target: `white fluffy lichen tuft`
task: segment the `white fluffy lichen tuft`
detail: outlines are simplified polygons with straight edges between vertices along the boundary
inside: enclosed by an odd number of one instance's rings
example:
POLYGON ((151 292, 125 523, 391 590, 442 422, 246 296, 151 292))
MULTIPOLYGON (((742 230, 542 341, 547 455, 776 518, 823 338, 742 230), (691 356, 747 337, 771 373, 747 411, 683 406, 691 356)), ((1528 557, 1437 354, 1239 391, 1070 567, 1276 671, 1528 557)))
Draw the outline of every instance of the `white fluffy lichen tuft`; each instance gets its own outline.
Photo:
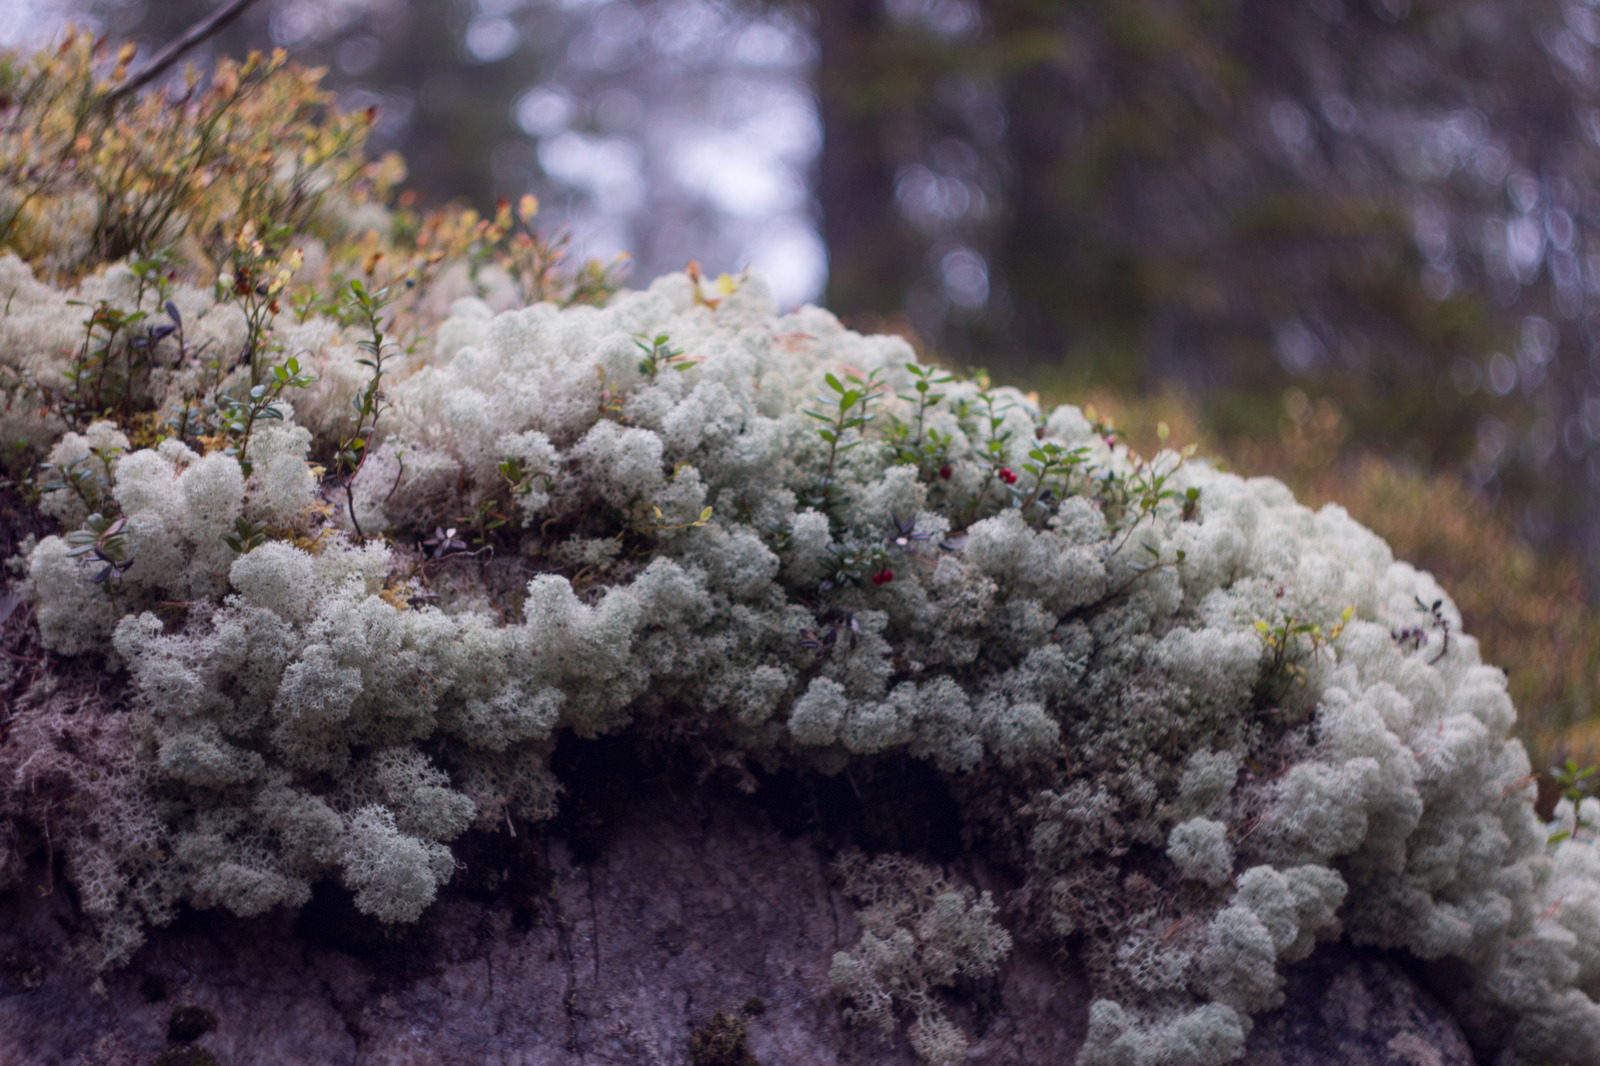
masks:
POLYGON ((994 920, 998 910, 988 891, 977 897, 971 890, 951 884, 933 869, 903 856, 885 855, 869 861, 858 853, 846 853, 834 867, 846 895, 864 905, 856 915, 863 932, 855 949, 834 954, 829 973, 831 985, 846 999, 845 1018, 856 1024, 875 1024, 885 1033, 893 1031, 897 1012, 912 1015, 908 1039, 921 1058, 934 1066, 955 1066, 965 1060, 969 1045, 964 1034, 945 1016, 935 991, 953 986, 959 978, 980 979, 994 975, 1000 962, 1012 951, 1012 937, 994 920))
MULTIPOLYGON (((859 760, 917 759, 986 801, 973 840, 1008 838, 1022 889, 997 902, 931 874, 865 907, 861 945, 834 960, 834 982, 860 1017, 910 1020, 913 1045, 931 1062, 958 1061, 965 1039, 938 1006, 958 977, 990 974, 1016 938, 1059 941, 1079 952, 1098 990, 1083 1066, 1219 1066, 1240 1056, 1254 1015, 1281 1001, 1282 968, 1333 936, 1462 965, 1450 1003, 1474 1042, 1499 1064, 1600 1065, 1600 848, 1588 830, 1547 848, 1502 672, 1484 665, 1447 595, 1336 506, 1308 511, 1277 481, 1240 478, 1173 451, 1144 460, 1072 406, 1043 412, 1017 390, 941 379, 900 338, 859 336, 814 307, 779 316, 758 277, 713 301, 682 274, 596 307, 491 309, 466 298, 386 386, 387 410, 347 491, 329 491, 306 464, 348 429, 349 398, 361 380, 354 332, 313 317, 296 336, 319 380, 251 444, 251 466, 174 441, 139 449, 104 426, 48 441, 57 464, 98 463, 93 497, 48 493, 47 510, 74 527, 97 505, 121 517, 121 570, 48 536, 31 551, 28 582, 44 642, 62 655, 101 652, 126 664, 138 694, 139 784, 160 819, 99 840, 94 895, 112 959, 126 958, 141 919, 167 920, 176 901, 252 912, 302 901, 317 878, 342 879, 362 909, 387 921, 414 920, 452 874, 448 842, 467 827, 549 818, 560 800, 548 758, 561 736, 592 737, 675 721, 712 747, 808 773, 837 773, 859 760), (661 336, 682 359, 641 359, 661 336), (152 833, 172 861, 149 864, 152 833), (229 543, 250 522, 263 542, 229 543)), ((58 295, 5 259, 22 311, 0 329, 0 358, 48 370, 58 295)), ((226 316, 189 292, 184 314, 221 329, 226 316)))

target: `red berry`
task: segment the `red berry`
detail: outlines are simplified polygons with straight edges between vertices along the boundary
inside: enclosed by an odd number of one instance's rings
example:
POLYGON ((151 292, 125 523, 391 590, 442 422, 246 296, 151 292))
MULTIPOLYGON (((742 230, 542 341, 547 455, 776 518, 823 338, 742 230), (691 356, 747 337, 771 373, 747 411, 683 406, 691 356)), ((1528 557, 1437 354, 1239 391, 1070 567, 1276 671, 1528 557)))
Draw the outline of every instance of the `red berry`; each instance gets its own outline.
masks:
POLYGON ((871 579, 875 585, 883 586, 893 580, 894 575, 891 570, 885 569, 873 575, 871 579))
POLYGON ((1017 480, 1017 476, 1013 471, 1008 468, 1001 468, 999 472, 999 477, 1008 484, 1014 484, 1017 480))
POLYGON ((952 477, 953 471, 950 465, 946 464, 939 469, 939 474, 943 479, 948 480, 952 477))

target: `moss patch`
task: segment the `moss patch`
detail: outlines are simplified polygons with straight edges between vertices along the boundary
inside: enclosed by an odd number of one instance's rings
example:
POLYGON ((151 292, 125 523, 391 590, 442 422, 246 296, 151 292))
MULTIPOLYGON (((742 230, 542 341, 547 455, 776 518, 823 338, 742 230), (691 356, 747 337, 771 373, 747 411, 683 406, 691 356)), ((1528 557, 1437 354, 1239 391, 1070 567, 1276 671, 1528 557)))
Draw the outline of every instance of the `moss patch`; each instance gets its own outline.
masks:
POLYGON ((760 1066, 759 1061, 746 1049, 747 1033, 744 1022, 736 1017, 731 1018, 721 1011, 716 1011, 707 1025, 695 1031, 691 1036, 689 1044, 689 1055, 691 1066, 760 1066))

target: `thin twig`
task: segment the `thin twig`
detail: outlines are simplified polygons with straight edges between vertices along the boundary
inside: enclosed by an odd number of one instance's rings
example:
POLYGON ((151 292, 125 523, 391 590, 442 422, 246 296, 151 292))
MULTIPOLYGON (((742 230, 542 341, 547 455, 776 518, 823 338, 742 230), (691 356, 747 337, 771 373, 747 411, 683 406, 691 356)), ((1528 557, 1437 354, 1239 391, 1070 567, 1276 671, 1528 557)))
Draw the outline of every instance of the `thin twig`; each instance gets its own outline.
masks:
POLYGON ((257 0, 230 0, 226 4, 196 24, 154 56, 142 69, 105 97, 106 106, 114 104, 124 97, 141 89, 169 69, 187 52, 211 37, 241 16, 257 0))

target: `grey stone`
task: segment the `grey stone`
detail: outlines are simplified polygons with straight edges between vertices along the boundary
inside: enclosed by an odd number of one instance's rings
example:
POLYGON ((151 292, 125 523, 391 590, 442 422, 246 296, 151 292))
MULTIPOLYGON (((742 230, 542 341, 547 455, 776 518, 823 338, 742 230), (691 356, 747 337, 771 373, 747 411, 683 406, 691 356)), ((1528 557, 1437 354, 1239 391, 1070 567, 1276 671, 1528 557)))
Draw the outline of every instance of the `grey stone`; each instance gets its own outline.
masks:
POLYGON ((1343 945, 1322 945, 1311 957, 1286 969, 1285 1004, 1275 1011, 1257 1016, 1244 1061, 1249 1066, 1476 1066, 1476 1060, 1462 1032, 1444 1008, 1396 963, 1379 954, 1357 951, 1343 945))
MULTIPOLYGON (((729 806, 714 807, 704 820, 684 804, 636 818, 619 829, 593 866, 577 865, 558 841, 548 847, 550 886, 529 929, 515 927, 511 908, 457 898, 443 900, 432 912, 429 933, 410 948, 381 954, 378 964, 300 937, 286 912, 251 920, 200 914, 154 934, 129 967, 97 978, 82 961, 88 936, 61 887, 46 897, 33 886, 0 902, 0 957, 43 968, 33 990, 0 983, 0 1062, 10 1066, 149 1066, 166 1046, 166 1025, 174 1005, 198 1005, 216 1013, 218 1028, 196 1041, 224 1066, 445 1066, 588 1066, 601 1063, 684 1064, 691 1032, 719 1010, 735 1015, 751 997, 763 1000, 764 1011, 746 1020, 750 1051, 764 1064, 910 1064, 916 1061, 902 1038, 845 1028, 826 978, 832 954, 859 938, 850 905, 830 890, 823 856, 806 840, 788 839, 729 806), (156 984, 164 985, 165 1000, 147 1001, 156 984)), ((1024 951, 1015 954, 996 983, 973 1060, 999 1064, 1070 1062, 1083 1033, 1088 993, 1081 981, 1060 978, 1045 959, 1024 951)), ((952 1015, 974 1032, 975 1011, 956 1009, 952 1015)))
MULTIPOLYGON (((541 845, 545 882, 524 909, 454 893, 432 908, 424 931, 362 958, 297 930, 294 915, 281 911, 248 921, 216 913, 192 914, 153 935, 128 968, 98 976, 85 962, 92 932, 75 911, 66 889, 37 866, 23 888, 0 897, 0 1064, 7 1066, 151 1066, 168 1046, 167 1023, 175 1006, 197 1005, 215 1013, 218 1027, 195 1042, 224 1066, 594 1066, 613 1063, 684 1065, 691 1033, 719 1010, 734 1015, 753 997, 765 1008, 746 1020, 750 1051, 765 1066, 909 1066, 916 1061, 903 1039, 844 1027, 826 977, 831 955, 859 937, 851 906, 830 888, 824 856, 805 838, 786 838, 734 802, 666 802, 623 821, 592 865, 577 864, 560 840, 541 845)), ((1286 1006, 1257 1020, 1245 1062, 1250 1066, 1472 1066, 1473 1058, 1447 1014, 1398 967, 1383 959, 1328 945, 1289 971, 1286 1006)), ((1076 968, 1020 944, 992 983, 950 1003, 950 1017, 973 1038, 968 1062, 1006 1066, 1067 1066, 1083 1040, 1091 991, 1076 968)))

